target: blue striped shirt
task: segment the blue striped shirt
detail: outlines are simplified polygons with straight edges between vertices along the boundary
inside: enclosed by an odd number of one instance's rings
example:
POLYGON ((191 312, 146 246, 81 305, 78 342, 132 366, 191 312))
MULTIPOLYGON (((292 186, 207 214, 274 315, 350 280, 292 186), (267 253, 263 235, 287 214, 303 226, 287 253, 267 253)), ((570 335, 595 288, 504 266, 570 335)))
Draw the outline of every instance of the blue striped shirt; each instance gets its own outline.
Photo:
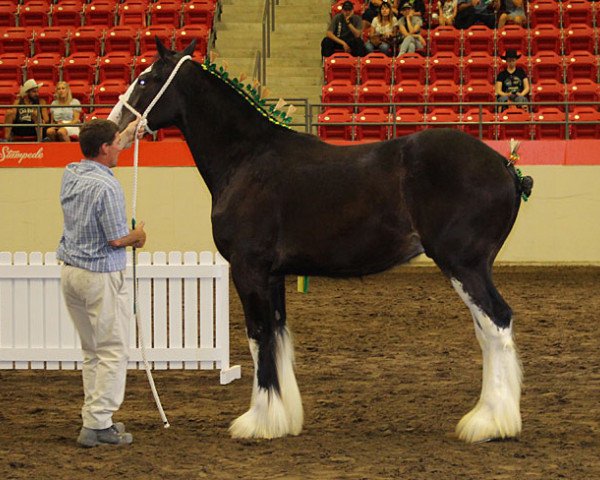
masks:
POLYGON ((62 181, 60 197, 64 219, 64 228, 57 252, 58 259, 73 266, 96 272, 110 272, 124 270, 126 266, 126 248, 112 248, 108 242, 126 236, 129 232, 126 216, 124 195, 120 184, 108 167, 91 160, 83 160, 68 165, 65 170, 62 181))

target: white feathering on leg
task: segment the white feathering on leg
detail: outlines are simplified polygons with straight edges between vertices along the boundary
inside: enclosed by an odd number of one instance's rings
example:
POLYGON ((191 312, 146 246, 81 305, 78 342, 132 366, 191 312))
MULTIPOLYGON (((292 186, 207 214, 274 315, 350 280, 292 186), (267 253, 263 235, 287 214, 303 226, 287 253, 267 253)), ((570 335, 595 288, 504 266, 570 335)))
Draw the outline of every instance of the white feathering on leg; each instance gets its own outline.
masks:
POLYGON ((475 325, 476 335, 481 347, 483 356, 483 374, 481 395, 477 405, 467 414, 463 417, 457 426, 456 431, 459 438, 467 442, 474 443, 499 438, 516 437, 521 431, 520 399, 522 376, 521 367, 512 337, 512 326, 504 329, 499 327, 475 304, 456 279, 452 279, 452 284, 471 312, 475 325))
POLYGON ((277 372, 282 400, 289 419, 290 434, 297 435, 301 432, 303 424, 303 409, 301 397, 294 371, 294 359, 293 338, 287 326, 276 335, 277 348, 276 352, 277 372))

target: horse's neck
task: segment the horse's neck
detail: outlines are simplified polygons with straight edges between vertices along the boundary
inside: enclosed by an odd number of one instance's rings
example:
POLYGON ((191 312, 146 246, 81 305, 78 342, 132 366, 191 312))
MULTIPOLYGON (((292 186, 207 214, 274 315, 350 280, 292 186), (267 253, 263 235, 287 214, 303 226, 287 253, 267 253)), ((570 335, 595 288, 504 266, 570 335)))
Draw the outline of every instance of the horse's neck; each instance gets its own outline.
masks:
POLYGON ((213 197, 219 193, 225 180, 234 168, 257 157, 267 148, 272 148, 276 138, 289 133, 282 128, 272 124, 236 92, 223 85, 218 95, 207 95, 189 94, 181 128, 196 164, 213 197))

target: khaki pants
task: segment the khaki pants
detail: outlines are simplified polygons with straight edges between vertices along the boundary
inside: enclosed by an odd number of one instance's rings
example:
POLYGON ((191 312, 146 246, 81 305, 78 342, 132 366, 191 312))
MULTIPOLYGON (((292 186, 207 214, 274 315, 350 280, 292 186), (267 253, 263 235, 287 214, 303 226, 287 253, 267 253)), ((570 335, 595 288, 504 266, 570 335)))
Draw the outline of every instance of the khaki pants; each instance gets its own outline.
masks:
POLYGON ((129 324, 132 314, 123 272, 99 273, 65 265, 62 270, 61 276, 62 290, 69 313, 80 336, 84 358, 82 370, 84 394, 84 404, 82 408, 83 427, 93 429, 102 429, 110 427, 113 423, 112 416, 119 408, 124 398, 129 340, 129 324))

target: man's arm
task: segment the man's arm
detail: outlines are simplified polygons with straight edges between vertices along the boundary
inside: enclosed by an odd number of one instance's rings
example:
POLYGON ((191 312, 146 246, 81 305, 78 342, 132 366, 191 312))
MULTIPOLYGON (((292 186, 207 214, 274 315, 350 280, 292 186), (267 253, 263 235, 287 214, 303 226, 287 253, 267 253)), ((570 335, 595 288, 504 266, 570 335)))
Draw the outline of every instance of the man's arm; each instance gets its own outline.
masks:
POLYGON ((144 226, 144 222, 140 222, 140 223, 136 225, 135 229, 130 230, 129 234, 125 236, 118 239, 114 240, 108 242, 111 247, 116 248, 122 248, 132 246, 136 248, 141 248, 144 246, 146 239, 146 234, 143 228, 144 226))
POLYGON ((523 90, 518 94, 521 96, 526 96, 529 94, 530 90, 530 85, 529 81, 527 77, 526 76, 523 80, 523 90))
POLYGON ((353 15, 348 19, 347 20, 347 24, 350 30, 354 36, 356 38, 360 38, 362 34, 360 17, 353 15), (358 22, 358 26, 354 24, 358 22))

